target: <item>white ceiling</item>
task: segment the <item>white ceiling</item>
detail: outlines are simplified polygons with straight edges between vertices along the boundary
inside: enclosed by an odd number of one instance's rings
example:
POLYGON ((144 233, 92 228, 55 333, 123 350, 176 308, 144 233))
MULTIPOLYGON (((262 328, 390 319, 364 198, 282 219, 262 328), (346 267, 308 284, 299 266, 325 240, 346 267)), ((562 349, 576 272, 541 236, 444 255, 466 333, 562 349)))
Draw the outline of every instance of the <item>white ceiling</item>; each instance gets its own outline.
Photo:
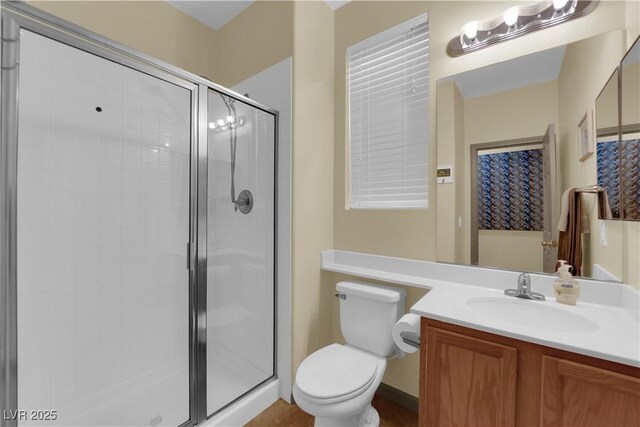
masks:
POLYGON ((443 79, 444 80, 454 80, 463 97, 467 99, 515 89, 549 81, 556 80, 559 74, 565 51, 565 45, 557 48, 550 49, 466 72, 443 79))
POLYGON ((202 0, 198 1, 184 0, 167 0, 168 3, 213 29, 218 30, 228 22, 241 13, 245 9, 252 4, 254 0, 234 0, 230 1, 214 0, 202 0))
MULTIPOLYGON (((217 31, 251 5, 255 0, 233 0, 229 1, 217 0, 165 0, 172 6, 177 8, 201 22, 217 31)), ((325 0, 331 9, 335 10, 347 4, 351 0, 325 0)))
POLYGON ((351 0, 325 0, 331 9, 335 11, 337 9, 343 6, 349 2, 351 0))
MULTIPOLYGON (((213 29, 218 30, 238 15, 245 9, 252 4, 255 0, 233 0, 229 1, 217 0, 166 0, 168 3, 213 29)), ((351 0, 325 0, 331 9, 335 11, 337 9, 348 3, 351 0)))

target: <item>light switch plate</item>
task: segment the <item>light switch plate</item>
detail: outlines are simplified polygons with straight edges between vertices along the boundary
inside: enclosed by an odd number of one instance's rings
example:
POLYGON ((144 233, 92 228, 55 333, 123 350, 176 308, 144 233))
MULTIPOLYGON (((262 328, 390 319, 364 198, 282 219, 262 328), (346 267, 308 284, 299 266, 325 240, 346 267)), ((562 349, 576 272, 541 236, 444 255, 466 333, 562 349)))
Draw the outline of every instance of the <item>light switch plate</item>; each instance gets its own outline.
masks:
POLYGON ((452 165, 439 165, 437 168, 437 184, 446 184, 454 182, 454 173, 452 165))
POLYGON ((599 233, 600 245, 604 247, 608 246, 607 245, 606 228, 606 221, 600 221, 600 228, 599 233))

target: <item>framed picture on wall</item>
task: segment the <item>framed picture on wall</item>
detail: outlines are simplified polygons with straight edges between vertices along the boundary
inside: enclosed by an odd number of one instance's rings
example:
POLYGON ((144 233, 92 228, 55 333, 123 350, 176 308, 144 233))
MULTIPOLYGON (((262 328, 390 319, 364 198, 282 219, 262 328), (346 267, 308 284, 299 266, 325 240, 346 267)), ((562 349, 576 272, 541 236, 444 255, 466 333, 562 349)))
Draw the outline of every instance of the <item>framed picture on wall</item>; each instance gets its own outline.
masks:
POLYGON ((583 116, 578 125, 578 146, 579 160, 583 161, 594 153, 594 139, 595 135, 594 129, 593 110, 589 109, 583 116))

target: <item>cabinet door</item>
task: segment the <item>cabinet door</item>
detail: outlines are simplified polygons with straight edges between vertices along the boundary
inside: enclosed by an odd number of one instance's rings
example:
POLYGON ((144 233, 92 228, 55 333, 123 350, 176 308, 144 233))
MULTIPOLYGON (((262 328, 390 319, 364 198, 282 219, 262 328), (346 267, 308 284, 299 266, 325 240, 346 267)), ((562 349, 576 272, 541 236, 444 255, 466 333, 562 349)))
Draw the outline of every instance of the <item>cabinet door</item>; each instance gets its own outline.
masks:
POLYGON ((542 373, 541 426, 631 426, 636 427, 640 426, 640 379, 591 366, 543 355, 542 373))
POLYGON ((427 327, 426 358, 426 404, 421 413, 421 422, 429 426, 491 426, 500 427, 513 426, 515 417, 516 368, 517 352, 515 348, 430 327, 427 327))

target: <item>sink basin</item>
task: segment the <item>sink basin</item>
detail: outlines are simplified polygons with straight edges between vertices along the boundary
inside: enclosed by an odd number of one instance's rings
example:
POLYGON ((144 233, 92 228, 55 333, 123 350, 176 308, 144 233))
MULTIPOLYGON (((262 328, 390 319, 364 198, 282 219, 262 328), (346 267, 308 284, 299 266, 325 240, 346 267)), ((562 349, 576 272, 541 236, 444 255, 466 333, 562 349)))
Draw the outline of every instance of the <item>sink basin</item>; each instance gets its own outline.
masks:
POLYGON ((599 329, 597 324, 583 316, 560 309, 543 305, 539 302, 507 297, 501 298, 493 298, 479 297, 466 300, 467 306, 475 313, 480 316, 484 316, 508 323, 549 331, 573 333, 580 332, 593 332, 599 329))

